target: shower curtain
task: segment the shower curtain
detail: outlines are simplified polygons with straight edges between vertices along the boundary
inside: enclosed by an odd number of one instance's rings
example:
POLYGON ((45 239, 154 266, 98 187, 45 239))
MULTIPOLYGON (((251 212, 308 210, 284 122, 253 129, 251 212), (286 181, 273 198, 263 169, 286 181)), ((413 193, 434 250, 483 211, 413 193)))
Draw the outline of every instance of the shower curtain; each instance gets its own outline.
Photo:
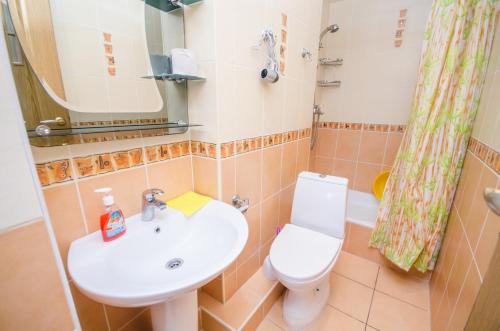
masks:
POLYGON ((408 124, 378 210, 376 225, 370 239, 370 246, 378 248, 382 254, 399 267, 407 271, 413 266, 421 272, 434 268, 444 231, 463 163, 485 76, 499 9, 499 0, 434 0, 425 33, 415 94, 408 124))

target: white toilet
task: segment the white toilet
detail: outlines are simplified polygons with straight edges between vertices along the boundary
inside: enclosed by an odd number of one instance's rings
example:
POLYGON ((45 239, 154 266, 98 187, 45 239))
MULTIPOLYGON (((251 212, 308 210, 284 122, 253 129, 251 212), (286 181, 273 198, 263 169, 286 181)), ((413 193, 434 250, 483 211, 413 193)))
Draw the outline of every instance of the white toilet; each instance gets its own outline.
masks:
POLYGON ((329 274, 337 259, 343 243, 348 182, 345 178, 329 176, 308 172, 301 172, 298 178, 293 201, 291 223, 284 227, 271 246, 270 253, 264 264, 264 272, 268 278, 277 279, 287 288, 284 299, 283 308, 283 317, 286 323, 294 330, 302 330, 320 314, 328 299, 330 289, 329 284, 329 274))

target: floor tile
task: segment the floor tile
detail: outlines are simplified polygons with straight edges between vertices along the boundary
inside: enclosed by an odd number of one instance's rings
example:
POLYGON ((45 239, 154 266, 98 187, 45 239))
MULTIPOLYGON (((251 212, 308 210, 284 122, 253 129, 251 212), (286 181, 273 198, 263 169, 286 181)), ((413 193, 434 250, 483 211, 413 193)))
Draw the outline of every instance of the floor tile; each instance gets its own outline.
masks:
POLYGON ((332 306, 345 313, 361 321, 366 322, 374 290, 370 288, 335 273, 332 273, 330 280, 331 291, 328 303, 332 306))
POLYGON ((199 302, 202 307, 217 316, 233 328, 239 328, 245 320, 258 304, 259 298, 251 291, 247 289, 241 289, 236 292, 234 296, 224 304, 221 303, 202 291, 199 292, 199 302))
POLYGON ((368 325, 380 330, 387 331, 399 331, 403 330, 408 331, 425 331, 430 330, 430 317, 428 311, 416 307, 379 292, 375 291, 368 321, 368 325))
POLYGON ((283 311, 282 307, 283 303, 283 296, 278 300, 277 300, 271 309, 267 316, 271 321, 281 328, 285 330, 289 329, 288 328, 287 324, 284 322, 283 317, 283 311))
POLYGON ((404 274, 386 267, 381 267, 377 279, 376 290, 384 293, 401 300, 427 310, 429 307, 429 281, 418 279, 404 274))
POLYGON ((265 318, 259 326, 256 331, 282 331, 283 329, 279 327, 275 324, 268 318, 265 318))
MULTIPOLYGON (((365 327, 365 324, 350 316, 328 305, 326 305, 323 311, 316 321, 307 328, 306 331, 363 331, 365 327)), ((282 313, 282 298, 276 302, 266 318, 275 324, 279 328, 275 330, 278 330, 292 331, 283 320, 282 313)), ((267 331, 267 329, 259 330, 260 331, 267 331)), ((270 331, 274 331, 274 329, 270 329, 270 331)))
POLYGON ((333 269, 334 272, 361 283, 374 289, 377 276, 379 265, 378 264, 350 253, 343 251, 341 251, 340 255, 337 260, 333 269))
POLYGON ((308 331, 363 331, 365 328, 365 324, 345 314, 338 310, 327 305, 321 314, 315 322, 305 330, 308 331))
POLYGON ((272 287, 276 284, 276 281, 271 281, 266 278, 263 272, 261 267, 243 286, 243 287, 248 289, 255 293, 257 296, 262 297, 270 291, 272 287))

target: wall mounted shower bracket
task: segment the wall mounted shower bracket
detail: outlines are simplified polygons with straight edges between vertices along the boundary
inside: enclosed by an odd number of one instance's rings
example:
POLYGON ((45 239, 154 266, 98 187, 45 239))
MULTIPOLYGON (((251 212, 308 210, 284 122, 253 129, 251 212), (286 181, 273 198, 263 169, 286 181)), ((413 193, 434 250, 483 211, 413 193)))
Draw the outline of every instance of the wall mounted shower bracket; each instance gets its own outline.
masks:
POLYGON ((265 68, 261 70, 261 74, 260 75, 262 80, 269 83, 276 83, 279 79, 278 66, 278 62, 276 52, 276 37, 272 29, 268 28, 262 31, 261 39, 257 45, 253 46, 253 49, 260 50, 264 45, 266 50, 267 63, 265 68))
POLYGON ((312 60, 312 55, 311 51, 307 50, 309 49, 303 48, 301 53, 301 57, 305 60, 309 62, 313 61, 312 60))

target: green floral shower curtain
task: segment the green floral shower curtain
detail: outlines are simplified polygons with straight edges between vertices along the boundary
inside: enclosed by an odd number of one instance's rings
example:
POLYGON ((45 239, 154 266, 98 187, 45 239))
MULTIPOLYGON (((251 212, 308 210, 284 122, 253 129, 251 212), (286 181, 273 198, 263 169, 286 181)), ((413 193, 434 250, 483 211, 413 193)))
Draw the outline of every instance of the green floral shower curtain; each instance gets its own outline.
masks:
POLYGON ((499 9, 498 0, 435 0, 426 28, 416 90, 408 124, 379 208, 375 228, 370 239, 370 246, 378 248, 383 255, 404 270, 408 270, 413 266, 423 272, 434 267, 444 233, 449 212, 463 163, 485 76, 499 9))

